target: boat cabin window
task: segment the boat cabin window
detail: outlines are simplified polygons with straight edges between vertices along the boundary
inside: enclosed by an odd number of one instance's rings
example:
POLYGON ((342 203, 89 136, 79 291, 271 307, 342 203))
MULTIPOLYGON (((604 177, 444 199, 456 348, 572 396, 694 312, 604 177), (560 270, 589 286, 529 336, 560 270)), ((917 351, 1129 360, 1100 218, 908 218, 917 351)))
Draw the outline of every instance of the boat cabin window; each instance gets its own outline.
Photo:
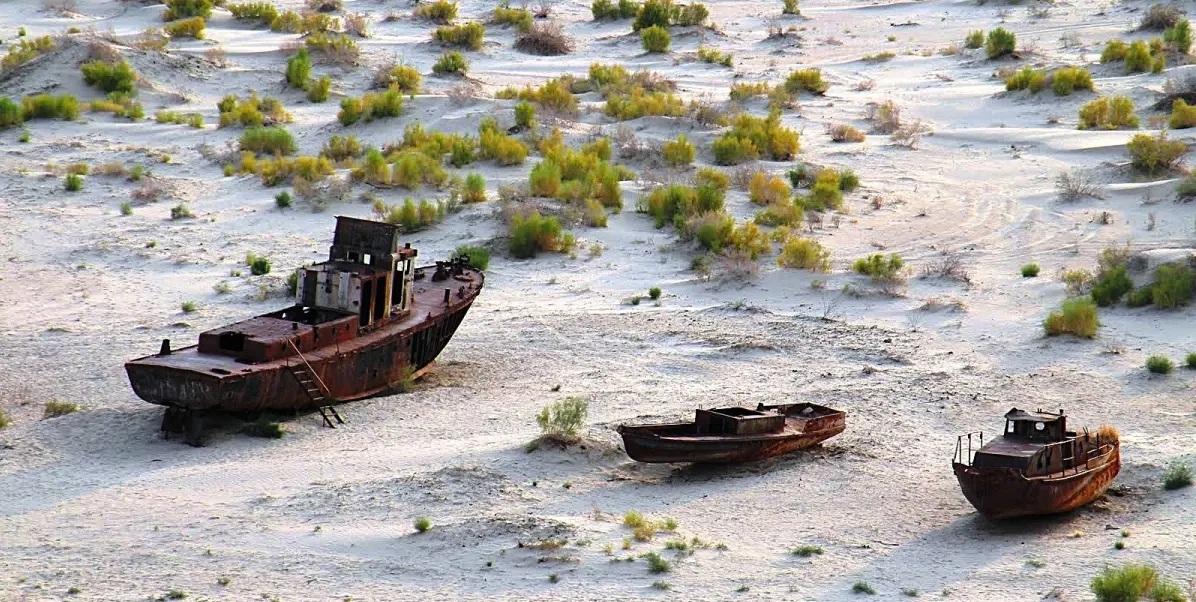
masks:
POLYGON ((220 333, 218 341, 219 349, 236 352, 241 352, 244 348, 244 343, 247 336, 240 332, 231 331, 220 333))

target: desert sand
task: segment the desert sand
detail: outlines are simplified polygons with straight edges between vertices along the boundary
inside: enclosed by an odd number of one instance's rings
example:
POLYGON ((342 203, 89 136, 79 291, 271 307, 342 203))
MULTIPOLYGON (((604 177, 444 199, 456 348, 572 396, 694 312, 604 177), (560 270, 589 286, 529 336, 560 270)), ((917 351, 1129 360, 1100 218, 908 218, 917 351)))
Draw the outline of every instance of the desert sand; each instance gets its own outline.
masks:
MULTIPOLYGON (((0 432, 0 600, 144 600, 184 591, 188 600, 822 600, 930 598, 966 601, 1094 599, 1087 584, 1105 565, 1145 562, 1185 585, 1196 576, 1196 489, 1163 492, 1159 481, 1168 462, 1194 459, 1193 372, 1152 377, 1141 366, 1150 353, 1181 360, 1193 346, 1193 310, 1101 309, 1098 338, 1043 337, 1042 319, 1064 299, 1063 269, 1093 269, 1100 250, 1129 243, 1134 250, 1181 257, 1196 243, 1196 206, 1173 202, 1177 175, 1144 179, 1130 169, 1125 144, 1135 131, 1078 131, 1076 110, 1097 94, 1005 93, 1001 67, 1080 65, 1091 69, 1099 95, 1128 94, 1149 132, 1150 106, 1190 65, 1131 75, 1097 61, 1105 41, 1156 36, 1134 30, 1147 2, 1033 4, 811 0, 783 19, 779 2, 707 1, 715 29, 675 28, 669 54, 645 54, 628 21, 592 22, 588 2, 554 2, 551 15, 577 43, 571 55, 543 57, 518 52, 511 27, 489 25, 483 50, 468 53, 470 99, 446 97, 462 80, 430 73, 441 51, 406 1, 346 0, 343 11, 367 14, 371 25, 356 69, 316 62, 315 74, 333 77, 333 99, 317 105, 283 83, 283 70, 299 35, 270 32, 215 8, 203 40, 173 39, 164 54, 120 45, 162 23, 162 4, 81 0, 68 12, 10 0, 0 3, 0 36, 9 48, 23 26, 31 37, 80 29, 67 43, 0 79, 0 97, 71 93, 85 101, 103 96, 79 77, 91 40, 107 40, 141 75, 138 94, 149 119, 134 121, 86 111, 77 121, 42 120, 0 132, 0 408, 12 423, 0 432), (661 169, 631 160, 642 177, 622 184, 627 208, 602 228, 570 227, 579 240, 577 257, 548 253, 527 261, 510 258, 493 200, 472 205, 408 239, 430 262, 467 243, 494 247, 485 289, 436 366, 412 391, 345 405, 345 426, 327 430, 313 414, 287 420, 282 440, 250 439, 228 425, 200 449, 160 436, 161 409, 135 398, 122 362, 157 351, 161 338, 188 345, 203 330, 286 306, 285 274, 326 256, 335 215, 372 216, 356 194, 317 213, 301 200, 283 212, 255 175, 228 176, 200 150, 236 140, 243 128, 216 128, 218 100, 252 90, 284 101, 301 154, 315 154, 332 134, 352 134, 368 146, 392 143, 417 119, 428 129, 473 133, 488 114, 510 126, 514 101, 493 99, 494 91, 572 72, 581 78, 596 60, 651 70, 677 82, 677 95, 723 102, 734 81, 781 83, 794 67, 820 66, 830 87, 824 96, 801 95, 782 121, 802 133, 799 161, 857 171, 863 187, 847 196, 839 224, 808 233, 832 251, 831 274, 778 268, 769 253, 750 277, 700 279, 689 267, 696 250, 633 209, 661 169), (980 518, 958 490, 950 465, 958 434, 1001 429, 1001 414, 1013 407, 1067 410, 1073 426, 1113 424, 1121 431, 1123 466, 1111 493, 1087 508, 1058 517, 995 524, 980 518), (621 422, 686 419, 696 406, 804 401, 846 409, 849 429, 816 449, 745 466, 700 467, 637 465, 622 452, 615 428, 621 422), (424 89, 399 117, 344 127, 336 121, 339 99, 367 91, 374 67, 397 58, 424 73, 424 89), (912 150, 872 133, 860 144, 834 144, 824 128, 845 122, 868 132, 865 104, 888 99, 930 130, 912 150), (589 400, 584 445, 526 452, 540 408, 573 394, 589 400), (81 192, 64 192, 61 167, 74 162, 144 164, 163 197, 119 211, 140 183, 90 174, 81 192), (877 251, 902 254, 912 271, 900 295, 878 294, 850 263, 877 251), (994 61, 961 45, 967 32, 1000 25, 1017 34, 1022 56, 994 61), (623 548, 625 511, 677 521, 677 531, 623 548), (1072 169, 1099 182, 1103 198, 1060 203, 1054 178, 1072 169), (961 258, 967 280, 919 275, 946 253, 961 258), (153 122, 159 109, 203 114, 204 129, 153 122), (694 61, 699 43, 734 53, 733 69, 694 61), (654 550, 674 563, 668 574, 651 574, 639 555, 654 550), (274 272, 253 277, 243 263, 247 252, 270 257, 274 272), (49 399, 78 403, 79 412, 42 420, 49 399), (689 556, 663 548, 678 537, 708 542, 689 556), (660 301, 627 302, 653 285, 664 289, 660 301), (171 220, 171 209, 184 201, 196 217, 171 220), (822 555, 794 556, 798 545, 821 545, 822 555), (764 39, 775 24, 794 29, 783 39, 764 39), (1042 275, 1023 279, 1021 265, 1040 263, 1042 275), (206 56, 216 46, 228 54, 223 68, 206 56), (562 538, 568 543, 552 551, 528 546, 562 538), (877 595, 852 594, 856 582, 870 583, 877 595), (426 534, 411 527, 419 516, 432 521, 426 534), (887 50, 892 60, 860 60, 887 50)), ((704 167, 719 129, 681 118, 648 117, 627 122, 646 143, 688 134, 704 167)), ((590 93, 578 118, 555 121, 574 146, 617 126, 590 93)), ((499 185, 525 183, 535 155, 520 167, 480 162, 455 172, 484 174, 492 199, 499 185)), ((741 220, 756 213, 745 191, 732 187, 726 209, 741 220)), ((462 0, 458 21, 486 19, 494 3, 462 0)), ((439 193, 374 190, 388 204, 439 193)), ((779 176, 794 163, 761 161, 758 167, 779 176)), ((763 116, 767 103, 757 98, 744 109, 763 116)))

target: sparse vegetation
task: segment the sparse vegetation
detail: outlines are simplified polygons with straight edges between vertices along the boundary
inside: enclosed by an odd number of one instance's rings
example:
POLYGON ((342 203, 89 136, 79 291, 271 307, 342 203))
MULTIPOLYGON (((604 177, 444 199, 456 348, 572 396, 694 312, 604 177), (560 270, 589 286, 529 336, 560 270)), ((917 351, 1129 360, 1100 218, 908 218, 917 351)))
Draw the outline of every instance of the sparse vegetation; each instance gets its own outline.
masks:
POLYGON ((565 252, 572 248, 574 241, 573 236, 568 233, 563 233, 559 220, 554 217, 545 217, 536 212, 526 215, 516 215, 512 220, 509 226, 509 248, 513 256, 517 258, 532 258, 540 251, 559 252, 565 252))
POLYGON ((193 17, 165 24, 163 28, 166 34, 173 38, 188 37, 196 39, 204 39, 204 31, 207 25, 203 17, 193 17))
POLYGON ((1132 100, 1124 96, 1116 96, 1114 97, 1100 97, 1082 106, 1079 110, 1079 129, 1133 129, 1138 127, 1139 121, 1135 114, 1132 100))
POLYGON ((390 89, 384 92, 376 93, 368 92, 359 98, 344 98, 340 104, 341 108, 337 116, 342 125, 349 126, 359 121, 370 122, 377 119, 396 117, 401 114, 403 107, 402 97, 397 89, 390 89))
POLYGON ((452 2, 445 0, 436 0, 434 1, 417 4, 412 14, 416 17, 430 21, 442 25, 447 25, 452 23, 456 19, 458 12, 458 6, 456 2, 452 2))
POLYGON ((784 84, 785 90, 793 94, 797 94, 804 90, 816 95, 821 95, 825 93, 829 86, 822 77, 821 69, 815 68, 809 68, 796 70, 790 73, 784 84))
POLYGON ((288 155, 295 152, 296 146, 293 137, 288 130, 279 126, 253 127, 247 129, 240 138, 239 143, 240 150, 260 154, 271 154, 288 155))
POLYGON ((546 56, 554 56, 567 54, 572 52, 575 45, 574 40, 565 33, 561 24, 556 22, 548 22, 546 23, 533 23, 526 31, 522 31, 517 34, 514 46, 517 50, 535 55, 546 56))
POLYGON ((729 53, 724 53, 714 48, 704 47, 699 47, 697 51, 697 58, 702 62, 720 65, 726 67, 733 67, 733 56, 729 53))
POLYGON ((1094 338, 1100 325, 1098 317, 1096 304, 1091 299, 1079 297, 1066 300, 1060 309, 1051 312, 1047 317, 1044 323, 1045 332, 1047 336, 1056 336, 1064 334, 1071 334, 1084 338, 1094 338))
POLYGON ((533 17, 530 11, 525 8, 512 8, 507 4, 503 3, 495 8, 492 19, 494 23, 502 25, 509 24, 514 25, 517 32, 525 32, 530 31, 533 23, 533 17))
POLYGON ((116 64, 111 64, 100 61, 87 62, 80 66, 84 81, 87 85, 95 87, 106 93, 112 93, 135 94, 135 86, 138 76, 128 63, 123 60, 116 64))
POLYGON ((858 594, 865 594, 872 595, 876 593, 874 588, 869 584, 863 581, 859 581, 852 585, 851 592, 858 594))
POLYGON ((64 189, 69 192, 76 192, 82 189, 84 181, 80 175, 75 173, 68 173, 64 179, 64 189))
POLYGON ((676 140, 665 142, 663 149, 663 158, 668 165, 676 167, 692 164, 696 156, 696 150, 693 144, 689 142, 685 134, 680 134, 676 140))
POLYGON ((1146 359, 1145 366, 1148 371, 1153 374, 1170 374, 1174 368, 1174 362, 1165 356, 1157 355, 1151 355, 1146 359))
POLYGON ((670 572, 672 567, 670 562, 662 557, 657 552, 650 552, 640 556, 648 562, 649 572, 655 574, 670 572))
POLYGON ((1187 146, 1183 141, 1169 139, 1164 131, 1157 135, 1137 134, 1127 143, 1127 150, 1131 157, 1132 165, 1137 169, 1152 175, 1159 169, 1168 170, 1174 167, 1188 150, 1187 146))
POLYGON ((1021 271, 1022 276, 1026 278, 1030 278, 1037 277, 1039 273, 1040 269, 1038 263, 1030 263, 1022 266, 1021 271))
POLYGON ((824 550, 821 546, 813 545, 802 545, 792 548, 790 551, 791 554, 802 557, 806 557, 823 554, 824 550))
POLYGON ((663 53, 668 51, 671 43, 671 37, 667 29, 664 27, 654 25, 640 30, 641 43, 644 50, 650 53, 663 53))
POLYGON ((440 27, 433 32, 433 38, 443 45, 461 47, 473 51, 481 50, 484 41, 485 29, 484 25, 479 22, 472 22, 466 24, 440 27))
POLYGON ((1016 36, 1011 32, 1003 28, 997 28, 989 31, 985 41, 985 47, 988 58, 993 59, 999 58, 1013 53, 1016 45, 1016 36))
POLYGON ((455 51, 451 51, 443 54, 433 65, 433 72, 439 75, 453 75, 464 76, 468 69, 468 63, 462 54, 455 51))
POLYGON ((731 130, 725 133, 712 144, 716 165, 736 165, 748 160, 752 160, 763 157, 779 161, 792 160, 800 150, 798 132, 780 125, 780 112, 773 110, 766 119, 755 117, 743 112, 733 121, 731 130))
POLYGON ((79 406, 74 403, 51 399, 45 403, 43 410, 43 419, 49 419, 64 416, 79 411, 79 406))
POLYGON ((546 406, 537 414, 536 421, 541 431, 541 438, 568 444, 578 442, 580 438, 579 432, 583 428, 588 410, 588 403, 584 398, 576 396, 570 396, 565 399, 546 406))
POLYGON ((978 49, 985 45, 985 33, 981 30, 974 30, 969 32, 965 38, 964 44, 967 49, 978 49))
POLYGON ((1193 472, 1190 465, 1181 461, 1175 461, 1168 465, 1163 476, 1163 486, 1164 490, 1175 490, 1193 485, 1193 472))
POLYGON ((454 250, 453 257, 464 257, 468 259, 469 265, 475 269, 483 271, 487 269, 490 261, 490 252, 487 248, 476 245, 464 245, 458 247, 454 250))
POLYGON ((418 533, 423 533, 428 531, 432 526, 431 520, 427 517, 419 517, 413 521, 413 526, 418 533))

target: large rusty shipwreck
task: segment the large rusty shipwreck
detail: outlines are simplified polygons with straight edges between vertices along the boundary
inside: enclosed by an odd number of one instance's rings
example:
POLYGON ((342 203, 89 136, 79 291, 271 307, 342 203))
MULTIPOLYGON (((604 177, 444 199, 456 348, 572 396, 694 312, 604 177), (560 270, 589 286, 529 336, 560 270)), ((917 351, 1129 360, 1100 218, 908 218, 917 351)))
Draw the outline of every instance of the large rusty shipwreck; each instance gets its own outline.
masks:
POLYGON ((1119 437, 1115 429, 1103 426, 1097 433, 1068 431, 1064 412, 1025 411, 1014 408, 1004 416, 1006 423, 1003 435, 984 444, 983 433, 969 433, 958 438, 952 467, 966 498, 984 516, 991 519, 1064 512, 1086 505, 1101 496, 1108 489, 1120 468, 1119 437))
POLYGON ((617 429, 623 439, 626 452, 634 460, 647 463, 732 463, 753 461, 785 454, 815 445, 844 431, 846 426, 846 412, 811 403, 760 405, 755 409, 732 407, 696 410, 694 422, 641 425, 622 425, 617 429))
POLYGON ((240 413, 318 409, 329 427, 341 420, 332 405, 392 390, 421 374, 446 346, 482 288, 485 276, 462 259, 416 268, 417 251, 408 244, 400 247, 399 230, 391 224, 339 216, 328 260, 300 270, 294 306, 201 333, 197 345, 172 350, 167 339, 158 353, 127 362, 125 367, 135 393, 145 401, 167 407, 162 424, 163 432, 183 432, 188 444, 202 445, 204 417, 211 411, 240 413))

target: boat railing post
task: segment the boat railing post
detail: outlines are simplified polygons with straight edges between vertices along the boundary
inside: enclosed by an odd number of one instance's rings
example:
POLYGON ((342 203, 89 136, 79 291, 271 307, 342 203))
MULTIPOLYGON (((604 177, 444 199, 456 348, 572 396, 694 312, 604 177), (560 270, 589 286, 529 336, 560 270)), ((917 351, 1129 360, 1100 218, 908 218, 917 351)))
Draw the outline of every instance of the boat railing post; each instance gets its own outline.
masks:
POLYGON ((968 465, 971 465, 972 451, 972 433, 968 433, 968 444, 969 442, 968 449, 968 465))

